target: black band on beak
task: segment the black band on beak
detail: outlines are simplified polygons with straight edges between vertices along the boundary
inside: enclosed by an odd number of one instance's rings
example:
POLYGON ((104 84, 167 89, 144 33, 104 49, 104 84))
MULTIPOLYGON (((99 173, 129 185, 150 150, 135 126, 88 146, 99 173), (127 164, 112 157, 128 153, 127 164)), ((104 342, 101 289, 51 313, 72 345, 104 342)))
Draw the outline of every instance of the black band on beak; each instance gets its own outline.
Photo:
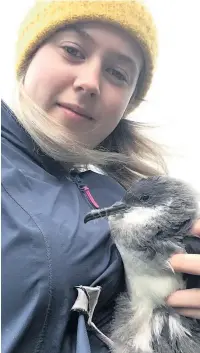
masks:
POLYGON ((119 211, 127 209, 127 205, 121 202, 118 202, 111 206, 106 208, 99 209, 93 210, 87 214, 85 218, 84 219, 84 223, 86 223, 91 220, 93 220, 99 218, 108 217, 109 215, 113 215, 121 212, 119 212, 119 211))

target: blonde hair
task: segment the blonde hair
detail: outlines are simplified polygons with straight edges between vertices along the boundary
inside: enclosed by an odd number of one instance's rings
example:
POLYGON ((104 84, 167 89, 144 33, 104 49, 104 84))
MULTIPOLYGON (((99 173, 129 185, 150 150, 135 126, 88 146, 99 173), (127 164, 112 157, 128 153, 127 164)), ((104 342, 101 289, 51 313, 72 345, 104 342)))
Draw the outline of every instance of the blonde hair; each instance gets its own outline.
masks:
POLYGON ((145 124, 137 123, 133 121, 123 118, 111 134, 94 149, 90 149, 82 145, 68 132, 54 119, 53 119, 34 102, 30 98, 25 91, 23 86, 24 74, 17 83, 16 92, 13 103, 13 110, 19 122, 43 152, 54 159, 61 162, 67 173, 72 167, 78 169, 81 165, 87 169, 89 164, 97 167, 104 173, 112 177, 126 189, 129 188, 133 181, 140 177, 144 177, 166 173, 166 166, 161 154, 162 148, 142 134, 141 130, 145 128, 145 124))

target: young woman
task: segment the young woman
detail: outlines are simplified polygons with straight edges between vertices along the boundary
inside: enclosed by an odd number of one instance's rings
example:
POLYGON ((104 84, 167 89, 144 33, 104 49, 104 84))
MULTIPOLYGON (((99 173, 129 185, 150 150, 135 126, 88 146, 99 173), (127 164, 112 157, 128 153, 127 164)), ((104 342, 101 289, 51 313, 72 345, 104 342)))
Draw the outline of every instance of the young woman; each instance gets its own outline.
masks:
MULTIPOLYGON (((138 125, 126 118, 144 98, 151 83, 157 55, 156 30, 148 10, 138 1, 84 1, 37 1, 25 18, 20 28, 17 45, 16 62, 17 91, 12 108, 2 103, 2 258, 2 352, 7 353, 39 353, 90 352, 101 353, 109 351, 109 328, 117 295, 125 289, 122 259, 111 240, 107 222, 83 224, 84 217, 90 209, 108 206, 119 200, 134 180, 139 177, 164 173, 162 159, 156 146, 143 136, 138 125)), ((168 300, 169 305, 180 308, 182 314, 198 318, 200 314, 200 290, 192 288, 172 294, 168 300)), ((200 255, 175 255, 171 261, 175 270, 200 275, 200 255)), ((194 234, 200 233, 200 226, 198 222, 194 225, 194 234)))

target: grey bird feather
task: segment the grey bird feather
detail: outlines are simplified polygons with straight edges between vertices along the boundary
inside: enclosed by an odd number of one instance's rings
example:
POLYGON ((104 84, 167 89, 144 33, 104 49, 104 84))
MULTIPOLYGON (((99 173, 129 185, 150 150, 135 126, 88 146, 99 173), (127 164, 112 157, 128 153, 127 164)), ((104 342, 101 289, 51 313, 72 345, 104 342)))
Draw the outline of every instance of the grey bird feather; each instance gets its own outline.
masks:
POLYGON ((126 193, 122 201, 116 203, 110 207, 91 211, 85 218, 85 223, 96 218, 108 217, 112 237, 121 255, 124 265, 127 290, 117 300, 114 318, 111 327, 110 339, 115 343, 112 349, 114 353, 200 353, 200 333, 197 321, 180 315, 166 304, 166 298, 174 291, 185 288, 186 284, 181 273, 175 273, 170 265, 169 260, 174 253, 185 253, 184 238, 191 234, 191 230, 199 211, 195 192, 188 184, 173 178, 160 176, 140 179, 134 183, 126 193))

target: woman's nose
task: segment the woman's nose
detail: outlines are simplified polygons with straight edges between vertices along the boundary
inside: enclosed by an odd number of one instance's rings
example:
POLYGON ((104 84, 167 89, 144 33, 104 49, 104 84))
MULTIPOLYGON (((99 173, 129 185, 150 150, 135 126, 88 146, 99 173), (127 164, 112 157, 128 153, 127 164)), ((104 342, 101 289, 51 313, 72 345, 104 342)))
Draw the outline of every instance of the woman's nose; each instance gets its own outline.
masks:
POLYGON ((98 96, 100 93, 100 72, 99 68, 95 67, 90 67, 86 68, 82 67, 78 73, 76 78, 74 82, 74 86, 75 90, 78 90, 83 92, 92 96, 98 96))

